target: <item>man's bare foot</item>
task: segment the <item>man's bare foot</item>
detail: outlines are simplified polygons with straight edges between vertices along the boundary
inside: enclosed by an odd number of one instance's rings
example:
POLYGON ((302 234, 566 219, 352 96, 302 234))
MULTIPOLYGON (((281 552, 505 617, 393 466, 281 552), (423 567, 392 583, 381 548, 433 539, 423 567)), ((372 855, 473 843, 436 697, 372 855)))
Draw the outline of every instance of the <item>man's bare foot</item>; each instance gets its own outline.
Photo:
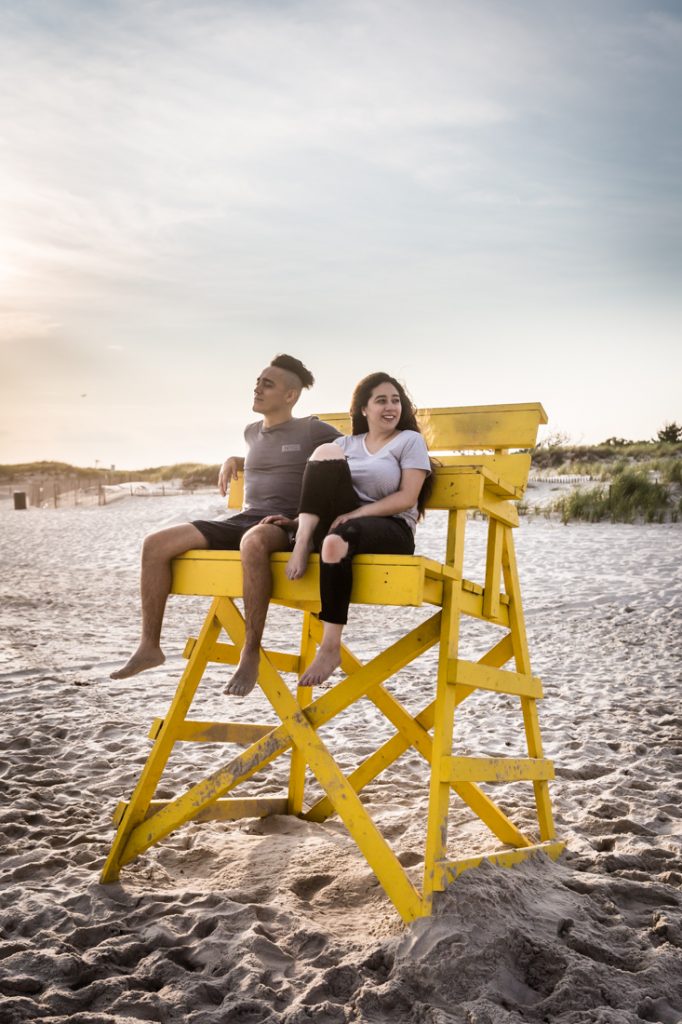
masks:
POLYGON ((260 654, 258 650, 252 651, 243 650, 237 669, 223 691, 226 695, 244 696, 253 690, 257 682, 260 654))
POLYGON ((159 646, 142 646, 142 644, 125 665, 120 669, 110 674, 110 678, 116 680, 125 679, 131 677, 149 669, 159 666, 165 662, 165 656, 159 646))
POLYGON ((301 677, 298 684, 300 686, 311 686, 318 685, 327 680, 330 676, 340 664, 340 652, 339 648, 326 648, 321 645, 314 660, 301 677))
POLYGON ((291 581, 300 578, 304 575, 307 568, 309 557, 313 549, 312 539, 309 541, 297 541, 287 563, 285 571, 287 576, 291 581))

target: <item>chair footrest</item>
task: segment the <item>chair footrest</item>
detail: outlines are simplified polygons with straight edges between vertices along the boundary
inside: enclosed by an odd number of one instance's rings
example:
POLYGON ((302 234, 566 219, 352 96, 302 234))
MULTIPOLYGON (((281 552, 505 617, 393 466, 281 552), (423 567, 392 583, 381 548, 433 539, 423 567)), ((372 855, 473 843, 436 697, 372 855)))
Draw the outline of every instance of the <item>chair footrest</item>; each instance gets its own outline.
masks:
POLYGON ((441 758, 441 781, 450 783, 463 782, 490 782, 501 783, 519 781, 546 781, 554 778, 554 767, 551 761, 540 758, 506 758, 453 757, 449 756, 441 758))
MULTIPOLYGON (((217 642, 211 648, 207 660, 212 663, 234 665, 238 664, 241 651, 236 645, 217 642)), ((266 650, 265 652, 273 665, 278 671, 299 673, 301 664, 299 655, 276 651, 266 650)), ((188 637, 183 654, 184 658, 189 659, 197 642, 197 637, 188 637)))
POLYGON ((525 860, 532 856, 543 853, 553 860, 557 859, 565 848, 566 842, 559 840, 550 840, 537 844, 530 844, 524 847, 485 854, 453 860, 442 860, 437 862, 435 866, 436 883, 434 887, 436 891, 442 891, 464 871, 479 866, 484 860, 496 866, 508 868, 525 860))
MULTIPOLYGON (((248 746, 276 728, 276 724, 243 723, 199 721, 185 719, 174 737, 174 741, 191 742, 220 743, 233 743, 239 745, 248 746)), ((164 723, 164 719, 158 718, 153 721, 148 735, 149 739, 155 740, 159 734, 164 723)))
POLYGON ((448 664, 448 682, 505 694, 539 699, 543 697, 542 681, 538 678, 509 670, 501 669, 460 659, 452 659, 448 664))
MULTIPOLYGON (((273 814, 283 815, 287 813, 289 801, 285 798, 224 798, 216 801, 198 813, 192 820, 205 822, 214 820, 233 821, 245 818, 265 817, 273 814)), ((152 800, 143 820, 147 820, 171 802, 163 800, 152 800)), ((121 801, 117 806, 113 816, 113 824, 118 827, 128 806, 128 801, 121 801)))

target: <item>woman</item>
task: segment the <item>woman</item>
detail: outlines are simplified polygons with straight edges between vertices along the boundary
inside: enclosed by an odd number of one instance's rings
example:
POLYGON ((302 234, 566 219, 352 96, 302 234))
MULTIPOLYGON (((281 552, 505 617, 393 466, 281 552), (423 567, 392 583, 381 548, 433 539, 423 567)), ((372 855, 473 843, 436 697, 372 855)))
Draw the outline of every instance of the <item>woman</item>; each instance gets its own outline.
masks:
MULTIPOLYGON (((352 587, 352 556, 363 553, 412 554, 414 550, 414 531, 426 499, 425 482, 431 471, 428 451, 417 422, 415 407, 399 382, 386 373, 378 372, 363 379, 355 388, 351 406, 352 434, 316 448, 304 473, 295 545, 285 571, 291 580, 303 576, 311 551, 320 550, 321 619, 324 623, 323 638, 316 657, 301 678, 298 685, 311 686, 324 682, 340 664, 340 645, 343 628, 346 623, 352 587)), ((282 517, 271 517, 267 521, 282 524, 282 517)))

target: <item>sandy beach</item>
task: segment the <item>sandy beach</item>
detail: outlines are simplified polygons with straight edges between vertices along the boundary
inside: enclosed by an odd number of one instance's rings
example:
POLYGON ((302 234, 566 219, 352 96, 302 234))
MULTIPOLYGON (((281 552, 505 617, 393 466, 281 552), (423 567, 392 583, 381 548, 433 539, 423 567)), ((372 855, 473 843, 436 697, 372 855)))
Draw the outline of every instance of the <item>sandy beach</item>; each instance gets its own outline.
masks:
MULTIPOLYGON (((118 800, 128 797, 151 745, 145 737, 152 719, 165 713, 182 670, 184 641, 200 627, 207 599, 170 598, 164 637, 167 664, 137 678, 115 683, 107 678, 135 647, 138 628, 138 558, 142 537, 154 528, 220 512, 221 500, 198 496, 131 498, 103 508, 13 511, 9 501, 0 503, 0 671, 2 718, 0 765, 4 798, 0 815, 0 1021, 86 1024, 137 1021, 321 1024, 383 1021, 428 1024, 628 1024, 682 1021, 682 711, 682 529, 680 525, 564 525, 542 516, 523 519, 516 538, 533 669, 546 687, 540 710, 545 752, 557 765, 552 797, 558 832, 569 848, 556 864, 540 857, 508 871, 487 866, 466 873, 438 899, 434 917, 405 927, 337 818, 320 826, 285 817, 186 826, 123 870, 119 884, 101 887, 97 878, 113 836, 111 815, 118 800)), ((401 861, 420 878, 428 781, 425 763, 412 751, 366 790, 367 805, 401 861)), ((463 705, 455 726, 459 753, 524 755, 519 708, 511 698, 480 693, 463 705)), ((391 730, 368 702, 361 702, 322 733, 344 768, 352 767, 391 730)), ((213 665, 201 686, 191 717, 220 720, 275 721, 260 690, 239 701, 221 695, 230 668, 213 665)), ((363 659, 427 615, 429 609, 377 610, 355 608, 347 632, 347 644, 363 659)), ((176 748, 157 796, 173 796, 230 758, 223 747, 189 743, 176 748)), ((450 838, 452 856, 494 850, 497 843, 466 807, 453 798, 450 838)), ((392 679, 390 687, 411 710, 425 705, 434 686, 435 654, 431 652, 392 679)), ((519 783, 505 787, 500 800, 519 826, 533 829, 532 787, 519 783)), ((266 634, 267 645, 284 650, 295 644, 295 613, 272 608, 266 634)), ((469 521, 467 578, 480 579, 485 548, 485 521, 469 521)), ((282 759, 249 783, 244 795, 280 795, 288 761, 282 759)), ((418 551, 440 559, 445 519, 433 512, 418 533, 418 551)), ((480 646, 486 626, 471 622, 464 633, 465 653, 480 646)))

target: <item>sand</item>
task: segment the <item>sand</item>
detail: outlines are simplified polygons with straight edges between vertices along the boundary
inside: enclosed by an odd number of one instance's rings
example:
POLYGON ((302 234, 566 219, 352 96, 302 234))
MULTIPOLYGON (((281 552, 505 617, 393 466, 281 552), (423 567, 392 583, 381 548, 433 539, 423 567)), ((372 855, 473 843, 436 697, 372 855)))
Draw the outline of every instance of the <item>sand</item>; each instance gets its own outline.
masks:
MULTIPOLYGON (((569 849, 556 864, 541 856, 510 871, 486 866, 466 873, 438 899, 434 917, 405 928, 337 818, 319 826, 284 817, 186 826, 124 870, 119 884, 102 887, 97 878, 112 838, 110 814, 119 799, 128 797, 149 749, 147 728, 167 708, 181 672, 184 639, 200 627, 206 600, 171 598, 165 636, 168 663, 144 676, 112 684, 107 675, 127 657, 136 641, 138 553, 141 539, 150 529, 217 511, 221 503, 196 496, 123 500, 105 508, 15 512, 7 501, 0 504, 1 713, 0 764, 4 798, 0 818, 0 1022, 103 1022, 352 1022, 629 1024, 643 1020, 674 1024, 682 1019, 682 714, 679 707, 682 622, 682 532, 679 526, 563 525, 540 517, 522 521, 517 542, 533 666, 546 685, 540 712, 546 752, 557 764, 552 793, 557 826, 569 849)), ((426 765, 412 752, 366 790, 367 805, 402 861, 419 880, 427 790, 426 765)), ((462 704, 455 732, 461 753, 524 754, 515 701, 483 693, 462 704)), ((389 730, 365 701, 325 730, 325 739, 349 769, 389 730)), ((220 694, 230 669, 214 666, 199 689, 194 718, 273 720, 260 691, 239 702, 220 694)), ((171 797, 230 757, 226 748, 198 745, 177 746, 158 795, 171 797)), ((402 630, 397 613, 353 609, 348 644, 363 658, 402 630)), ((452 800, 450 855, 490 850, 497 844, 456 798, 452 800)), ((413 710, 426 703, 433 687, 434 652, 393 679, 391 689, 413 710)), ((531 786, 508 785, 499 798, 520 827, 534 828, 531 786)), ((292 642, 296 615, 274 608, 268 624, 268 644, 285 650, 292 642)), ((469 522, 467 576, 478 579, 485 546, 485 522, 469 522)), ((280 794, 287 761, 249 782, 247 795, 280 794)), ((444 519, 435 513, 420 530, 419 550, 440 554, 444 519)), ((463 637, 471 656, 486 643, 486 626, 472 622, 463 637)), ((426 612, 409 608, 402 620, 416 623, 426 612)))

